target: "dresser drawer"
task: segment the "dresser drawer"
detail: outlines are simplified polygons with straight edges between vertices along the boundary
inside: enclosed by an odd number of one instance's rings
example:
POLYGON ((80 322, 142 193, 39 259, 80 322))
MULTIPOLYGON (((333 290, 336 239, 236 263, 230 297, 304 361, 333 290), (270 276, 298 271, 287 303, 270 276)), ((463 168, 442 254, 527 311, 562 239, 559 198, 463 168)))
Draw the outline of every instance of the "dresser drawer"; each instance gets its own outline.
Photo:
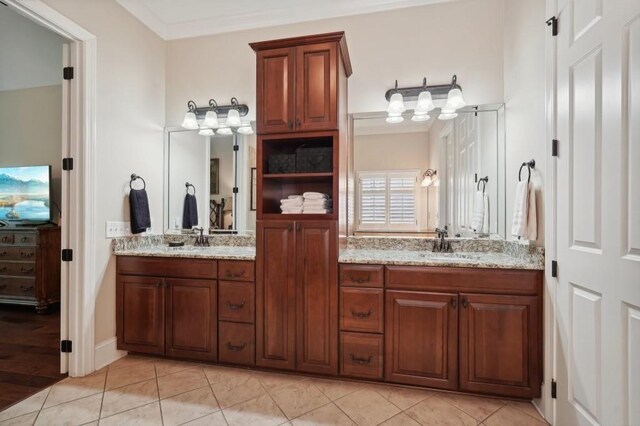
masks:
POLYGON ((36 248, 26 247, 4 247, 0 246, 0 261, 7 260, 19 260, 23 261, 28 260, 35 260, 36 256, 36 248))
POLYGON ((36 272, 36 266, 35 262, 6 262, 0 261, 0 275, 25 276, 35 276, 36 272))
POLYGON ((384 291, 381 289, 367 289, 342 287, 340 290, 340 330, 351 331, 381 333, 383 332, 384 322, 383 305, 384 307, 384 291))
POLYGON ((169 258, 158 257, 158 258, 138 256, 119 256, 117 259, 117 274, 134 275, 174 278, 215 279, 217 275, 217 260, 203 259, 169 258))
POLYGON ((340 336, 341 346, 341 354, 340 365, 341 373, 347 376, 377 379, 381 379, 383 375, 383 358, 384 348, 382 335, 359 333, 341 332, 340 336))
POLYGON ((251 261, 231 261, 221 260, 219 263, 219 279, 251 282, 255 281, 255 262, 251 261))
POLYGON ((15 233, 14 236, 14 240, 13 244, 18 245, 35 246, 37 242, 37 234, 33 233, 15 233))
POLYGON ((232 321, 248 323, 253 323, 255 320, 255 283, 220 281, 218 291, 218 319, 221 321, 232 321))
POLYGON ((253 324, 244 324, 228 322, 219 322, 219 361, 224 362, 246 365, 255 365, 255 330, 253 324))
POLYGON ((0 296, 7 296, 25 298, 35 298, 35 280, 28 278, 10 278, 0 277, 0 296))
POLYGON ((384 287, 384 267, 380 265, 341 264, 339 276, 340 284, 344 286, 371 287, 384 287))

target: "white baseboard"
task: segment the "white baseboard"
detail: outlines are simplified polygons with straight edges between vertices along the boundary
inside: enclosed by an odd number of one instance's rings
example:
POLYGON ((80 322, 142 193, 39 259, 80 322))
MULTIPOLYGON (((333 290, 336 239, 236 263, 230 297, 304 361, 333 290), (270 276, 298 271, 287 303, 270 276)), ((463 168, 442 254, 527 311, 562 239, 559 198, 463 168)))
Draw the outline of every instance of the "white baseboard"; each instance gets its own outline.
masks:
POLYGON ((114 337, 95 345, 94 360, 95 369, 98 370, 127 355, 127 351, 122 351, 117 349, 117 339, 118 338, 114 337))

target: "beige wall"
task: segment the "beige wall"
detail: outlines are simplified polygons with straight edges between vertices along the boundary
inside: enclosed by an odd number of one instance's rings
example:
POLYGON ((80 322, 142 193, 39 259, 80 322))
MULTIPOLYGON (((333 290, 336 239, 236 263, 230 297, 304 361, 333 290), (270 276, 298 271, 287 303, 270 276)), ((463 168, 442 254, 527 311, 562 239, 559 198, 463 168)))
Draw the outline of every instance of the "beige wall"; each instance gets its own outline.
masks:
POLYGON ((504 90, 506 109, 506 181, 507 236, 510 236, 513 211, 515 188, 518 178, 518 171, 521 163, 532 159, 536 159, 536 169, 532 175, 532 181, 538 190, 537 197, 539 232, 538 245, 544 245, 544 235, 543 192, 545 174, 546 140, 545 89, 545 26, 539 24, 545 20, 545 0, 505 0, 504 49, 504 90))
POLYGON ((165 59, 166 43, 114 1, 108 0, 79 1, 75 0, 44 0, 47 4, 78 24, 97 37, 97 65, 96 132, 97 136, 96 157, 96 184, 95 229, 88 231, 95 233, 96 274, 95 281, 85 285, 96 287, 95 339, 97 344, 115 336, 115 259, 111 254, 111 241, 105 238, 105 222, 109 220, 129 220, 128 205, 126 198, 130 173, 135 172, 146 179, 151 211, 156 232, 162 229, 163 162, 163 128, 165 121, 165 59))
POLYGON ((425 76, 433 83, 447 83, 456 73, 469 103, 499 103, 503 101, 503 38, 502 28, 503 0, 462 0, 458 1, 371 14, 355 16, 173 41, 168 43, 167 60, 167 124, 172 125, 179 124, 186 109, 186 102, 191 99, 204 106, 212 96, 220 103, 227 103, 232 96, 249 105, 251 118, 255 117, 255 54, 247 44, 255 41, 341 30, 345 30, 354 72, 349 81, 349 113, 385 110, 387 105, 383 94, 398 80, 400 85, 409 86, 419 85, 425 76))
MULTIPOLYGON (((62 85, 53 85, 42 87, 14 90, 0 91, 0 166, 52 165, 52 199, 59 207, 61 196, 62 122, 62 85)), ((52 210, 52 219, 57 220, 58 214, 55 206, 52 210)))

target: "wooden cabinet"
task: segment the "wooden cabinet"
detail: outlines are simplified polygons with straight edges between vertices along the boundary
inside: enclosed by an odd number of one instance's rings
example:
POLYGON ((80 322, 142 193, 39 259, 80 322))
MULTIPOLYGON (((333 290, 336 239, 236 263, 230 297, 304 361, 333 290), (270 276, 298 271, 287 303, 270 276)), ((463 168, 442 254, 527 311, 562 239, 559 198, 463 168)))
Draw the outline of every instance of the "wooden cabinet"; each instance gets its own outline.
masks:
POLYGON ((427 293, 396 291, 388 291, 386 295, 386 359, 385 378, 390 381, 446 389, 458 389, 457 331, 458 327, 457 294, 451 293, 427 293))
POLYGON ((341 373, 347 376, 374 379, 383 379, 383 352, 384 344, 382 335, 374 334, 361 333, 341 332, 340 339, 341 348, 340 369, 341 373))
POLYGON ((320 44, 304 45, 296 48, 296 115, 295 130, 302 131, 334 130, 338 128, 337 101, 338 48, 336 43, 322 43, 320 44))
POLYGON ((475 392, 479 392, 518 397, 530 397, 539 391, 541 366, 540 361, 540 298, 536 296, 518 296, 471 294, 460 294, 460 389, 475 392))
POLYGON ((257 52, 257 130, 259 134, 288 132, 293 130, 296 111, 294 85, 295 87, 295 48, 277 48, 257 52))

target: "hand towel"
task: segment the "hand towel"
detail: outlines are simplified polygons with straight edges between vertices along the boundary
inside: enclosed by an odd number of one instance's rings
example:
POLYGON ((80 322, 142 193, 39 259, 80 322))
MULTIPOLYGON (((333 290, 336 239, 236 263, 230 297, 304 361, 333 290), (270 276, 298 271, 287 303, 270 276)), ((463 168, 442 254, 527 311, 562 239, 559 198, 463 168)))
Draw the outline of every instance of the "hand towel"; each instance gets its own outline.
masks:
POLYGON ((301 207, 297 208, 294 208, 282 209, 282 214, 302 214, 303 212, 303 208, 301 207))
POLYGON ((537 240, 537 220, 536 197, 536 191, 532 184, 530 185, 529 192, 529 198, 527 226, 527 239, 531 241, 537 240))
POLYGON ((513 218, 511 234, 515 237, 522 238, 527 238, 527 231, 528 209, 529 193, 528 189, 529 185, 527 181, 522 181, 517 183, 515 196, 513 218))
POLYGON ((281 204, 281 206, 301 206, 303 205, 303 201, 300 197, 300 199, 284 199, 280 200, 281 204))
POLYGON ((294 200, 300 199, 298 200, 303 200, 303 196, 301 195, 290 195, 286 198, 294 200))
POLYGON ((313 207, 311 206, 319 207, 323 207, 330 206, 331 204, 331 200, 329 199, 308 199, 304 200, 303 205, 306 207, 313 207))
POLYGON ((185 196, 183 208, 182 227, 184 229, 190 229, 197 225, 198 223, 197 201, 195 196, 191 194, 186 194, 185 196))
POLYGON ((332 212, 332 210, 330 209, 319 208, 315 207, 311 208, 304 207, 303 209, 303 213, 306 214, 327 214, 332 212))
POLYGON ((485 195, 483 191, 477 191, 474 195, 473 216, 472 223, 471 225, 472 229, 478 233, 484 233, 485 231, 483 230, 485 215, 485 205, 486 207, 485 199, 485 195))
POLYGON ((485 192, 484 197, 484 205, 485 205, 484 209, 483 232, 485 234, 489 234, 490 232, 490 209, 489 196, 485 192))
POLYGON ((317 192, 306 192, 302 194, 305 199, 327 199, 329 198, 328 194, 321 193, 317 192))
POLYGON ((145 232, 151 225, 150 212, 147 194, 145 189, 131 189, 129 196, 130 210, 131 230, 132 234, 137 234, 145 232))

